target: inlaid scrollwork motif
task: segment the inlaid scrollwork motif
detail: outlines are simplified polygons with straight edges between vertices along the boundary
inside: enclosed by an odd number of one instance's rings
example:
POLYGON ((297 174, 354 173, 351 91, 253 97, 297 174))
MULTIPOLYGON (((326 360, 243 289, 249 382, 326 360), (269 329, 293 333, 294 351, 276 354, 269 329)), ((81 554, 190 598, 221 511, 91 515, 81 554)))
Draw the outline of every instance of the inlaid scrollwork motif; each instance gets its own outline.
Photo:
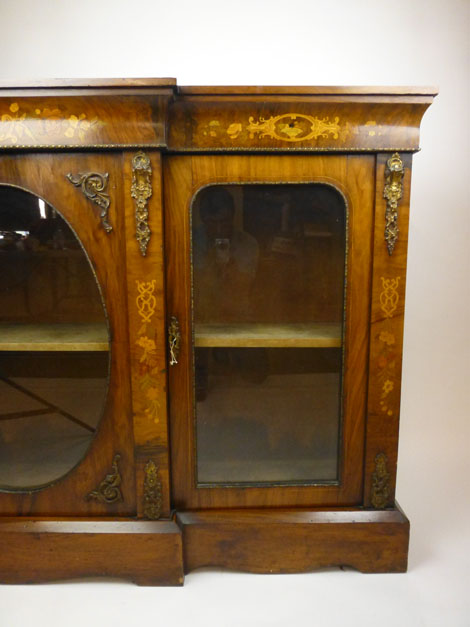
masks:
POLYGON ((152 172, 150 157, 141 151, 133 157, 132 164, 132 174, 131 195, 135 200, 136 208, 135 212, 136 226, 136 238, 139 243, 140 251, 142 256, 146 256, 148 244, 150 240, 151 232, 148 222, 149 213, 148 212, 148 200, 152 195, 152 186, 151 182, 152 172))
POLYGON ((387 162, 385 170, 385 178, 384 197, 387 201, 385 217, 385 239, 387 246, 389 255, 392 254, 397 240, 399 231, 398 224, 398 203, 402 196, 402 181, 404 174, 404 166, 399 154, 395 153, 387 162))
MULTIPOLYGON (((333 139, 338 139, 340 130, 339 121, 338 116, 332 121, 327 117, 321 119, 313 116, 297 113, 288 113, 275 116, 271 116, 268 120, 260 116, 259 121, 255 121, 254 117, 250 116, 245 130, 249 133, 249 137, 253 139, 257 133, 260 138, 269 137, 280 141, 293 142, 297 142, 306 141, 319 138, 319 137, 326 138, 331 135, 333 139)), ((242 123, 233 123, 227 128, 227 133, 231 139, 236 139, 243 130, 242 123)))
POLYGON ((372 476, 371 501, 372 506, 377 509, 383 509, 387 506, 390 494, 389 483, 390 475, 387 470, 387 456, 383 453, 378 453, 375 458, 375 470, 372 476))
POLYGON ((143 500, 144 498, 143 511, 145 517, 151 520, 157 520, 161 517, 162 509, 162 485, 159 476, 159 469, 153 461, 149 460, 145 467, 144 491, 143 500))
POLYGON ((398 287, 400 279, 400 277, 392 278, 381 277, 382 287, 382 291, 379 297, 381 308, 387 318, 391 318, 397 307, 399 299, 398 287))
POLYGON ((156 280, 148 281, 149 282, 136 280, 136 286, 138 291, 138 295, 136 299, 136 303, 139 315, 141 318, 143 323, 149 323, 155 312, 157 302, 154 293, 156 280))
POLYGON ((116 454, 112 463, 112 471, 108 474, 105 477, 96 490, 94 490, 88 494, 88 499, 95 499, 102 503, 110 504, 123 501, 122 493, 120 488, 122 480, 118 466, 118 463, 120 459, 120 455, 116 454))
POLYGON ((112 231, 112 227, 109 223, 108 218, 108 212, 110 204, 110 198, 107 190, 109 175, 108 173, 101 174, 96 172, 74 175, 69 173, 65 176, 73 185, 80 187, 82 192, 88 200, 92 201, 101 208, 100 217, 102 226, 108 234, 112 231))

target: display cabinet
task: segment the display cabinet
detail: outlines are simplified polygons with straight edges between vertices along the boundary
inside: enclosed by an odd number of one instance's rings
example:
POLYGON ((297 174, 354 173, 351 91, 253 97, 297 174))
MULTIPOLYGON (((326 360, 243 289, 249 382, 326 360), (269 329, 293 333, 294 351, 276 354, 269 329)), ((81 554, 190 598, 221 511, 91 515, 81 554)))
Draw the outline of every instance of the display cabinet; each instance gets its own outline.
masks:
POLYGON ((407 566, 409 522, 395 501, 411 156, 419 149, 419 123, 437 91, 432 88, 236 87, 178 87, 173 79, 113 79, 97 81, 58 81, 0 87, 0 582, 19 583, 93 576, 124 577, 142 584, 182 585, 184 573, 205 565, 255 572, 303 572, 326 566, 350 566, 365 572, 402 572, 407 566))

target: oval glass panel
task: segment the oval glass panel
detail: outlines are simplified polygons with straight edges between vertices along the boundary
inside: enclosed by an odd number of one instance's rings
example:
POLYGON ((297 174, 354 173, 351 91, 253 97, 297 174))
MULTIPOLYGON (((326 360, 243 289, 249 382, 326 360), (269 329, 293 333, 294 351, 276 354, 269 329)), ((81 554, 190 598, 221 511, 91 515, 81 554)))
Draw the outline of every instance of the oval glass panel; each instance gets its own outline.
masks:
POLYGON ((10 186, 0 186, 0 490, 29 490, 47 485, 65 475, 84 457, 94 436, 102 413, 108 386, 109 356, 109 334, 101 293, 90 263, 79 240, 68 224, 55 209, 33 194, 10 186))

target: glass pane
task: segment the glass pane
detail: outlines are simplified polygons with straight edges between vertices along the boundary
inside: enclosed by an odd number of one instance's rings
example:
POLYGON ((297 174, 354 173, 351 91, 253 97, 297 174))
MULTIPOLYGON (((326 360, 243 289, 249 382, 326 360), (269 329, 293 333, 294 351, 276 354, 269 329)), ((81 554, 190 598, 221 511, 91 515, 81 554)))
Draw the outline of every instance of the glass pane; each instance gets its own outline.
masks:
POLYGON ((197 194, 192 205, 192 231, 194 370, 196 428, 197 474, 199 484, 335 482, 338 478, 338 457, 341 422, 342 349, 345 280, 346 206, 342 195, 332 187, 323 184, 295 185, 259 185, 209 186, 197 194))
POLYGON ((61 477, 83 458, 92 440, 102 413, 107 389, 109 354, 108 329, 100 292, 90 264, 76 236, 62 217, 50 206, 32 194, 9 186, 0 186, 0 485, 2 489, 29 489, 46 484, 61 477))

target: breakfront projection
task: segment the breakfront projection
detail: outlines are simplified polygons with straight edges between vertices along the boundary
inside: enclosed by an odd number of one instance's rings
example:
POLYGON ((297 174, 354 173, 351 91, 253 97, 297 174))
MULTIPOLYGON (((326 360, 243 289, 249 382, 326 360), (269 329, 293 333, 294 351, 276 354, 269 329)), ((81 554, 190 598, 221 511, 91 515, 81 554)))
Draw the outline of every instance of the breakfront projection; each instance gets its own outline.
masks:
POLYGON ((365 572, 406 571, 410 523, 395 501, 407 239, 412 154, 419 149, 419 120, 437 92, 433 88, 233 87, 178 87, 173 79, 100 80, 0 86, 0 582, 7 583, 41 582, 88 576, 123 577, 145 585, 181 585, 186 572, 206 565, 255 572, 301 572, 327 566, 351 566, 365 572))

